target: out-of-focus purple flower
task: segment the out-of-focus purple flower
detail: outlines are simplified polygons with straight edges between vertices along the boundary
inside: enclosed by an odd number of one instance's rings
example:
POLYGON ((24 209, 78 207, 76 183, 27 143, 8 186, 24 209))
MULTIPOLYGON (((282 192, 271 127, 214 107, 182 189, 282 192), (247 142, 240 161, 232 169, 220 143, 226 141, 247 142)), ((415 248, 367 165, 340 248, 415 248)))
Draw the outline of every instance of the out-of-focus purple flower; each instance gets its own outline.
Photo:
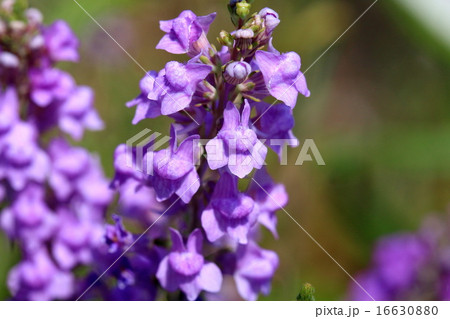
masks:
POLYGON ((192 135, 185 139, 177 148, 177 136, 174 125, 171 130, 170 147, 154 153, 147 152, 144 162, 153 162, 153 176, 151 176, 152 184, 155 190, 158 201, 163 201, 169 198, 174 194, 178 195, 184 203, 188 203, 200 187, 200 180, 195 165, 201 154, 201 150, 198 144, 199 135, 192 135))
POLYGON ((222 282, 222 275, 220 270, 214 263, 206 261, 202 254, 203 236, 200 229, 196 229, 191 233, 185 246, 181 234, 176 230, 170 228, 172 241, 172 250, 160 263, 156 276, 163 288, 171 292, 180 289, 185 293, 188 300, 195 300, 202 290, 210 292, 219 292, 222 282))
POLYGON ((84 200, 94 205, 102 206, 107 205, 112 195, 109 189, 107 180, 103 175, 97 162, 90 155, 87 151, 81 148, 71 147, 64 139, 54 139, 49 146, 49 152, 53 164, 50 176, 50 184, 59 200, 66 201, 73 196, 80 196, 84 200))
POLYGON ((56 215, 49 209, 44 201, 44 192, 39 186, 31 185, 24 189, 13 202, 11 206, 5 209, 0 216, 2 229, 7 233, 9 237, 22 240, 27 251, 32 251, 41 246, 44 241, 52 237, 56 229, 58 222, 56 215))
POLYGON ((112 217, 114 221, 115 225, 107 225, 106 228, 104 238, 105 243, 108 247, 108 253, 115 253, 118 251, 126 249, 132 242, 133 238, 132 234, 125 229, 123 225, 122 220, 119 216, 113 215, 112 217))
POLYGON ((77 62, 79 58, 78 51, 79 42, 73 32, 65 21, 59 20, 48 26, 43 28, 42 33, 44 37, 47 50, 51 59, 54 61, 68 61, 77 62))
POLYGON ((77 218, 73 213, 64 208, 57 210, 59 220, 58 227, 58 231, 53 241, 52 250, 53 256, 59 267, 65 270, 70 270, 80 264, 88 264, 93 261, 93 257, 92 253, 94 249, 100 245, 103 231, 102 224, 94 223, 90 220, 85 220, 77 218))
POLYGON ((292 132, 295 123, 291 107, 284 104, 279 104, 271 106, 270 104, 264 102, 254 103, 257 114, 256 118, 259 119, 255 124, 257 134, 260 139, 270 140, 269 146, 275 151, 281 160, 283 153, 283 148, 285 144, 292 146, 298 146, 299 142, 292 132))
POLYGON ((45 180, 49 170, 49 163, 48 156, 41 150, 37 144, 37 133, 33 126, 24 122, 17 122, 2 139, 0 143, 0 179, 4 178, 8 180, 14 190, 18 191, 23 189, 29 181, 41 183, 45 180))
POLYGON ((83 135, 84 129, 95 131, 103 129, 104 125, 93 105, 94 99, 94 94, 91 88, 83 86, 80 86, 75 89, 59 107, 59 116, 58 123, 61 130, 69 134, 76 140, 80 140, 83 135))
POLYGON ((142 120, 146 118, 155 118, 161 115, 161 107, 157 101, 151 100, 147 97, 155 88, 155 80, 158 75, 157 71, 150 71, 140 80, 140 88, 141 92, 134 100, 130 101, 125 105, 128 107, 137 106, 135 116, 132 122, 133 124, 137 124, 142 120))
POLYGON ((19 119, 19 103, 17 94, 16 90, 12 87, 8 87, 4 92, 0 92, 0 137, 10 129, 19 119))
POLYGON ((389 287, 393 289, 407 289, 414 281, 418 271, 424 264, 427 260, 430 253, 430 247, 418 237, 414 235, 406 234, 384 238, 378 242, 374 252, 373 261, 382 281, 389 287))
POLYGON ((208 161, 209 167, 213 170, 228 166, 230 172, 240 178, 244 178, 255 168, 260 169, 263 165, 267 152, 267 148, 257 137, 256 133, 249 128, 249 122, 251 110, 250 105, 246 99, 241 116, 235 105, 230 102, 224 112, 224 123, 217 137, 207 143, 206 148, 208 156, 208 161))
POLYGON ((71 94, 75 87, 75 81, 69 74, 57 69, 47 68, 41 69, 32 69, 29 73, 29 75, 31 90, 30 96, 32 101, 37 105, 41 107, 47 107, 53 102, 60 102, 66 99, 71 94))
POLYGON ((277 254, 272 251, 262 249, 253 242, 250 242, 246 245, 239 245, 236 254, 236 268, 234 276, 238 291, 242 298, 249 300, 256 300, 259 293, 267 294, 270 292, 271 282, 275 272, 278 267, 279 261, 277 254))
POLYGON ((207 207, 202 213, 201 219, 203 228, 209 241, 214 242, 226 235, 232 239, 242 244, 248 243, 248 235, 251 227, 256 221, 257 216, 254 201, 248 196, 239 192, 237 186, 237 178, 226 172, 223 172, 220 179, 215 187, 213 195, 207 207))
POLYGON ((278 237, 276 228, 277 224, 277 219, 276 212, 288 204, 288 195, 283 184, 275 184, 265 168, 262 169, 257 171, 254 176, 247 193, 253 198, 258 211, 258 222, 260 223, 270 230, 275 237, 278 237))
POLYGON ((297 53, 292 52, 281 54, 263 51, 258 51, 255 55, 256 62, 264 78, 265 83, 270 94, 277 99, 283 101, 284 103, 292 108, 296 105, 298 93, 300 93, 307 97, 310 97, 310 92, 307 87, 305 76, 300 72, 301 60, 297 53))
POLYGON ((53 262, 45 249, 41 248, 29 255, 11 270, 8 277, 8 286, 13 295, 15 300, 33 300, 37 301, 58 300, 64 300, 70 298, 74 292, 75 284, 73 275, 69 272, 60 270, 53 262))
POLYGON ((216 12, 206 16, 196 16, 191 10, 185 10, 176 19, 165 21, 160 21, 160 29, 167 33, 158 44, 156 48, 165 50, 170 53, 177 54, 187 54, 192 57, 206 51, 211 47, 206 37, 210 26, 216 16, 216 12))
POLYGON ((372 301, 372 298, 378 301, 390 301, 395 298, 392 291, 381 281, 376 272, 367 271, 356 276, 356 279, 360 285, 364 288, 364 290, 358 285, 352 283, 350 290, 350 295, 351 300, 358 301, 372 301))
POLYGON ((175 61, 173 61, 166 64, 164 71, 161 71, 156 79, 156 83, 154 83, 153 90, 148 95, 148 99, 159 102, 161 106, 161 113, 164 115, 169 115, 177 112, 189 107, 198 84, 205 79, 212 70, 212 66, 195 63, 189 63, 185 65, 175 61))

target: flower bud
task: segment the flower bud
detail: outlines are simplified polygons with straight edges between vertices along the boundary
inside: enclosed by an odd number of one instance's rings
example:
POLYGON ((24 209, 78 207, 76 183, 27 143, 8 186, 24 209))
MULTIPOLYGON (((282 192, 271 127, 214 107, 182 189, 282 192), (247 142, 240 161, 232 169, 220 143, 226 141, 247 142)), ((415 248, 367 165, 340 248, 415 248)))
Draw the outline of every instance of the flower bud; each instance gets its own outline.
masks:
POLYGON ((236 14, 243 20, 244 20, 248 17, 249 13, 250 15, 251 5, 245 1, 242 1, 236 4, 236 14))
POLYGON ((7 68, 15 68, 19 67, 19 60, 17 56, 9 52, 4 52, 0 53, 0 65, 1 65, 7 68))
POLYGON ((229 33, 225 31, 221 31, 219 37, 218 42, 225 46, 232 46, 234 42, 234 40, 230 33, 229 33))
POLYGON ((45 41, 43 36, 41 35, 37 35, 33 37, 28 44, 29 48, 33 50, 36 50, 41 48, 45 45, 45 41))
POLYGON ((26 10, 25 14, 28 21, 31 26, 36 27, 34 26, 39 26, 43 21, 43 17, 41 12, 38 9, 34 8, 30 8, 26 10))
POLYGON ((243 51, 247 50, 251 45, 253 41, 254 35, 254 34, 253 30, 249 29, 240 29, 236 31, 234 35, 237 41, 237 47, 243 51))
POLYGON ((279 16, 275 11, 269 8, 264 8, 259 12, 259 16, 263 19, 264 19, 264 23, 266 30, 266 34, 270 35, 279 24, 280 23, 279 16))
POLYGON ((241 61, 243 62, 234 62, 229 64, 226 68, 224 73, 224 77, 227 82, 232 85, 236 85, 244 82, 248 77, 252 70, 250 65, 248 63, 241 61))

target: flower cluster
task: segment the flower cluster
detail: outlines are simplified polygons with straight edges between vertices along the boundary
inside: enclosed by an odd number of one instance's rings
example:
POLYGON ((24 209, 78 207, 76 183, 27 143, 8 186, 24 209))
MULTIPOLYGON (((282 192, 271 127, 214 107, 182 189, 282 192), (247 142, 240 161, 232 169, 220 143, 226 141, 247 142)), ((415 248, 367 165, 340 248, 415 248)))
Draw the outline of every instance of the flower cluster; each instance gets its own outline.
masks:
MULTIPOLYGON (((381 238, 376 245, 372 257, 372 264, 370 268, 360 273, 356 279, 375 300, 387 301, 418 300, 450 300, 450 265, 448 256, 450 251, 449 233, 450 225, 449 215, 445 216, 433 216, 427 218, 418 232, 396 234, 381 238)), ((372 300, 369 296, 353 283, 349 291, 349 299, 354 300, 372 300)))
MULTIPOLYGON (((160 71, 149 71, 140 83, 141 93, 126 106, 137 106, 133 124, 165 115, 173 120, 170 131, 170 145, 164 149, 156 149, 155 135, 144 149, 120 145, 115 152, 115 176, 112 185, 120 194, 119 204, 122 216, 133 225, 142 225, 145 236, 137 238, 124 228, 120 217, 116 217, 116 226, 109 225, 104 259, 117 257, 122 251, 126 253, 108 275, 119 283, 116 298, 143 299, 161 294, 170 299, 183 299, 194 300, 223 295, 222 282, 225 276, 233 276, 239 296, 254 301, 260 293, 269 294, 272 279, 279 263, 276 253, 259 247, 257 243, 261 224, 276 236, 277 211, 287 203, 288 198, 284 186, 274 182, 263 167, 269 146, 279 155, 283 144, 273 148, 266 140, 274 138, 297 142, 291 131, 294 125, 293 110, 299 93, 307 97, 310 95, 304 75, 300 71, 300 57, 294 52, 280 53, 272 46, 273 33, 280 21, 277 13, 268 7, 250 16, 250 4, 246 1, 231 1, 229 6, 236 29, 230 33, 222 30, 218 39, 222 46, 219 50, 207 40, 207 33, 216 15, 198 16, 191 11, 184 11, 176 19, 160 22, 160 28, 165 34, 156 48, 175 54, 187 54, 189 60, 183 63, 171 61, 160 71), (272 106, 262 100, 271 96, 282 102, 272 106), (153 265, 143 270, 140 261, 153 265), (123 293, 130 289, 136 293, 123 293)), ((96 286, 107 294, 107 280, 96 286)))
POLYGON ((36 9, 26 9, 18 2, 7 0, 0 2, 0 224, 5 233, 19 245, 23 258, 9 273, 8 284, 12 297, 19 300, 47 300, 72 298, 77 291, 77 282, 73 272, 77 266, 92 264, 95 250, 103 241, 104 214, 112 195, 97 159, 83 148, 71 146, 62 133, 66 133, 74 139, 80 139, 85 129, 96 130, 102 128, 103 124, 93 106, 93 92, 89 87, 77 86, 71 75, 54 67, 58 61, 78 61, 78 41, 65 21, 57 21, 48 26, 42 24, 42 14, 36 9))

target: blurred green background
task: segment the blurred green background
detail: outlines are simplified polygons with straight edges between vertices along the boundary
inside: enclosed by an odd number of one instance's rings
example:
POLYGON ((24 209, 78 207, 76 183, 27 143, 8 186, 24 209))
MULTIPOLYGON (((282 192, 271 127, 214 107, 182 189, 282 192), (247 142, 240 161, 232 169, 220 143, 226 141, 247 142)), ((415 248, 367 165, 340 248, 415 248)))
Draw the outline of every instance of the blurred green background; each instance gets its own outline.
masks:
MULTIPOLYGON (((299 150, 290 151, 289 166, 279 166, 274 155, 269 158, 271 172, 277 181, 285 183, 291 199, 286 209, 352 275, 368 265, 373 242, 381 235, 398 231, 415 230, 426 213, 445 210, 450 198, 450 21, 450 3, 445 0, 380 0, 359 22, 344 35, 328 53, 309 70, 306 76, 312 95, 307 99, 301 97, 295 111, 296 122, 295 135, 302 141, 313 138, 327 165, 322 167, 308 161, 302 166, 294 166, 299 150)), ((61 66, 73 73, 78 83, 93 87, 97 95, 96 104, 107 126, 103 132, 86 134, 83 145, 100 155, 108 176, 113 175, 112 160, 115 147, 146 127, 162 132, 167 132, 167 122, 163 120, 148 120, 137 126, 130 125, 135 109, 128 109, 123 105, 138 94, 138 83, 144 72, 71 0, 38 0, 30 2, 44 13, 47 24, 56 19, 67 19, 81 40, 81 63, 61 66)), ((213 42, 219 30, 232 28, 224 0, 77 0, 146 69, 160 70, 173 56, 154 48, 163 34, 158 27, 158 21, 176 17, 182 10, 189 9, 200 15, 216 11, 218 16, 211 29, 209 38, 213 42)), ((268 5, 280 13, 282 21, 275 34, 274 45, 281 51, 296 51, 302 56, 302 71, 310 66, 374 0, 255 0, 255 11, 268 5)), ((316 287, 316 300, 344 300, 349 280, 346 274, 283 212, 279 212, 279 241, 265 232, 263 246, 276 251, 281 261, 270 295, 263 300, 294 300, 302 284, 308 282, 316 287)), ((0 300, 7 296, 4 285, 7 271, 15 261, 15 250, 5 239, 0 241, 0 300)))

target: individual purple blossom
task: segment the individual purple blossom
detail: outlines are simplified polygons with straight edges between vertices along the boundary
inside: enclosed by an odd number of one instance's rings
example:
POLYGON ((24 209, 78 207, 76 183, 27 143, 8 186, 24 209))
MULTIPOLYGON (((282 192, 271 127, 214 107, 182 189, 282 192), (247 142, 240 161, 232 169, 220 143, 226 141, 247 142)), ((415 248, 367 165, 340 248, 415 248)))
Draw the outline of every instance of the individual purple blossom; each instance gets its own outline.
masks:
POLYGON ((215 187, 214 192, 207 207, 202 213, 201 220, 203 228, 209 241, 214 242, 226 235, 230 238, 242 244, 247 244, 250 229, 256 221, 257 210, 255 210, 255 202, 248 196, 239 192, 237 185, 237 178, 226 172, 223 172, 215 187))
POLYGON ((277 223, 277 219, 276 212, 286 206, 288 201, 288 195, 284 186, 284 185, 275 183, 267 172, 265 168, 257 171, 254 176, 247 193, 253 198, 258 211, 258 222, 270 230, 275 237, 278 238, 278 234, 276 229, 277 223))
POLYGON ((127 248, 133 242, 133 237, 131 233, 126 230, 123 224, 120 216, 114 215, 113 214, 112 218, 114 222, 114 225, 107 225, 105 229, 104 241, 108 248, 108 253, 115 253, 123 250, 127 248))
POLYGON ((270 38, 274 30, 280 23, 280 21, 278 13, 273 10, 269 8, 264 8, 259 12, 259 16, 264 20, 264 24, 265 32, 267 37, 270 38))
POLYGON ((64 300, 70 298, 74 292, 75 287, 75 283, 73 274, 59 269, 53 262, 45 249, 41 248, 29 255, 11 270, 8 277, 8 287, 16 300, 34 300, 38 301, 55 300, 64 300))
POLYGON ((85 265, 91 263, 93 260, 93 250, 100 245, 102 237, 103 229, 101 223, 94 223, 90 220, 84 220, 79 218, 64 207, 57 212, 59 220, 57 233, 53 239, 52 250, 52 254, 55 260, 61 269, 70 270, 76 266, 81 264, 85 265))
POLYGON ((277 254, 275 252, 263 249, 258 246, 253 242, 250 242, 246 245, 239 245, 236 254, 236 269, 234 273, 234 277, 238 291, 242 298, 249 300, 256 300, 259 293, 268 294, 271 288, 271 282, 275 272, 278 267, 279 261, 277 254))
POLYGON ((277 99, 283 101, 284 103, 292 108, 296 106, 298 92, 307 97, 310 97, 310 92, 307 87, 305 76, 300 72, 301 60, 297 53, 292 52, 281 54, 263 51, 258 51, 255 55, 256 62, 264 78, 265 83, 270 94, 277 99))
POLYGON ((192 57, 196 56, 204 51, 206 51, 211 47, 206 37, 210 26, 216 16, 216 12, 206 16, 196 16, 191 10, 185 10, 176 19, 165 21, 160 21, 160 29, 166 33, 158 44, 156 48, 165 50, 170 53, 177 54, 187 54, 192 57))
POLYGON ((40 107, 47 107, 53 102, 60 102, 69 97, 75 87, 75 80, 67 73, 57 69, 47 68, 42 69, 32 69, 29 73, 31 91, 30 95, 33 102, 40 107))
POLYGON ((158 75, 157 71, 150 71, 140 80, 140 88, 141 92, 134 100, 130 101, 125 105, 128 107, 137 106, 135 116, 132 122, 134 125, 146 118, 155 118, 161 115, 161 107, 157 101, 151 100, 147 97, 155 88, 155 80, 158 75))
POLYGON ((201 154, 201 151, 198 144, 199 136, 193 135, 187 138, 177 147, 177 136, 174 125, 171 129, 171 138, 169 148, 158 151, 154 153, 148 152, 145 157, 144 162, 153 164, 153 176, 151 176, 152 186, 154 187, 158 201, 163 201, 175 194, 179 196, 184 203, 188 203, 200 187, 200 180, 195 165, 201 154))
POLYGON ((49 239, 53 236, 59 221, 56 216, 45 203, 44 198, 44 193, 42 189, 36 185, 29 185, 26 189, 22 191, 9 207, 5 208, 0 216, 1 226, 2 228, 10 238, 17 238, 23 241, 23 245, 26 251, 32 251, 41 246, 44 241, 49 239))
POLYGON ((218 292, 222 284, 222 274, 219 268, 213 263, 205 260, 202 254, 203 236, 200 229, 195 229, 190 235, 185 246, 181 234, 176 230, 171 228, 172 250, 161 262, 157 271, 156 276, 164 289, 172 292, 179 289, 185 293, 188 300, 196 300, 202 290, 209 292, 218 292))
POLYGON ((52 61, 66 61, 77 62, 79 58, 78 51, 79 42, 73 32, 65 21, 59 20, 48 26, 43 28, 42 33, 45 40, 45 44, 50 57, 52 61))
POLYGON ((47 154, 37 146, 37 132, 33 126, 24 122, 17 122, 3 138, 0 143, 0 179, 4 178, 8 180, 14 190, 18 191, 23 189, 29 181, 41 183, 45 180, 49 171, 49 162, 47 154))
POLYGON ((259 138, 268 141, 269 147, 272 148, 281 160, 283 155, 283 148, 285 144, 293 147, 298 146, 299 142, 292 132, 295 122, 291 108, 284 104, 280 104, 272 105, 265 102, 258 102, 254 104, 256 112, 255 130, 259 138))
POLYGON ((258 139, 256 134, 253 130, 249 128, 249 124, 251 108, 247 100, 245 100, 241 116, 235 105, 229 102, 224 112, 224 120, 223 125, 217 136, 206 144, 206 149, 208 156, 208 161, 209 167, 213 170, 228 166, 230 172, 240 178, 244 178, 255 168, 259 169, 263 166, 267 151, 266 146, 258 139))
POLYGON ((103 123, 93 105, 94 99, 94 94, 91 88, 85 86, 81 86, 76 88, 60 106, 58 111, 59 115, 58 124, 62 131, 67 133, 76 140, 81 140, 85 128, 92 131, 102 130, 104 126, 103 123))
POLYGON ((17 93, 13 87, 9 87, 0 93, 0 137, 8 131, 19 119, 19 103, 17 93))
POLYGON ((155 81, 152 91, 148 95, 148 99, 159 102, 161 106, 161 113, 164 115, 170 115, 189 107, 198 84, 205 79, 212 70, 212 66, 196 63, 191 63, 183 64, 173 61, 166 64, 164 71, 161 71, 155 81))

